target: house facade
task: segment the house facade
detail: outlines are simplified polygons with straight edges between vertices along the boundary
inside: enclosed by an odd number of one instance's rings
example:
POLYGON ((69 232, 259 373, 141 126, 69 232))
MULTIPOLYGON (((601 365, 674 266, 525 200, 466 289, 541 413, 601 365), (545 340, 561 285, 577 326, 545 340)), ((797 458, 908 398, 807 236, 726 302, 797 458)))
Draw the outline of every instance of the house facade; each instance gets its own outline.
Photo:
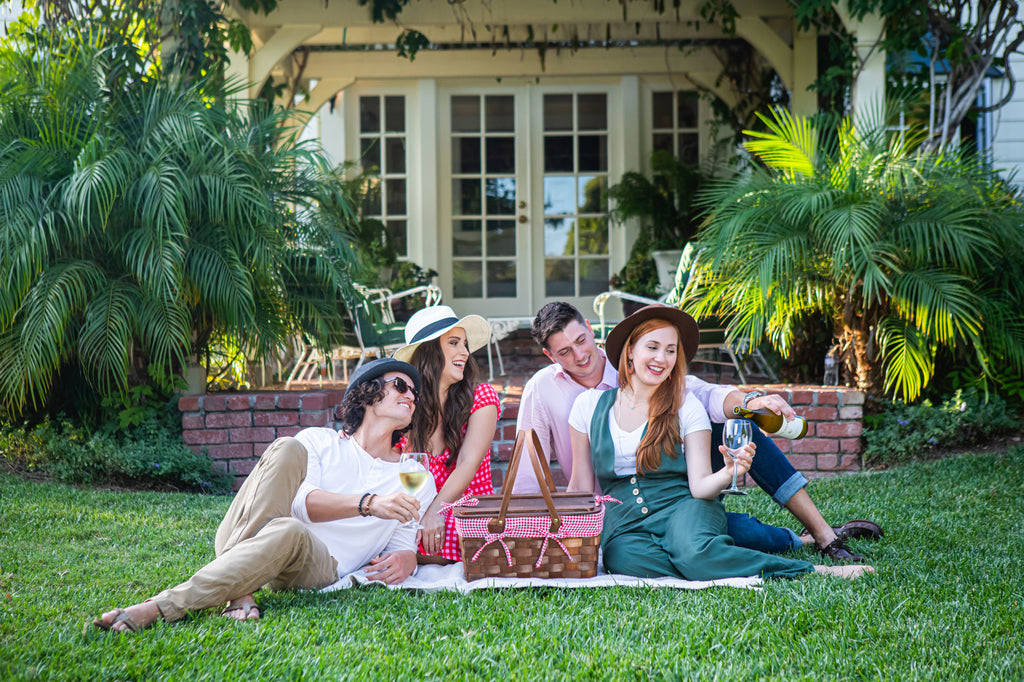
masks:
POLYGON ((396 239, 405 258, 438 271, 445 302, 460 312, 496 317, 528 317, 549 300, 569 300, 586 312, 627 258, 638 227, 612 223, 602 191, 629 170, 646 170, 652 150, 668 149, 693 162, 703 157, 715 142, 716 130, 705 90, 729 103, 738 101, 714 47, 724 41, 746 40, 777 73, 796 113, 814 113, 817 99, 807 88, 817 76, 817 35, 797 30, 786 0, 733 1, 738 14, 725 31, 721 22, 700 16, 705 1, 660 8, 648 0, 460 0, 413 0, 390 23, 373 23, 370 9, 353 0, 283 0, 271 15, 238 13, 253 32, 256 50, 232 59, 232 74, 253 83, 252 95, 265 80, 303 85, 309 96, 299 107, 317 112, 311 127, 335 162, 350 161, 380 169, 379 195, 372 196, 366 212, 381 219, 396 239), (406 29, 418 30, 431 41, 410 60, 397 56, 396 39, 406 29))

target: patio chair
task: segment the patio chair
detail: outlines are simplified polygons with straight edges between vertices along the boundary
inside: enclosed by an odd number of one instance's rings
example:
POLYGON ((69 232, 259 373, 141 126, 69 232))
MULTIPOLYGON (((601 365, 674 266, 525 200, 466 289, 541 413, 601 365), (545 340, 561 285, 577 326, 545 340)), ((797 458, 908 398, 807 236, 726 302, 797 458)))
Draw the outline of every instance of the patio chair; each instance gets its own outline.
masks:
MULTIPOLYGON (((595 297, 593 305, 599 320, 595 335, 599 343, 603 344, 614 323, 606 322, 605 305, 612 298, 644 304, 662 303, 682 308, 695 287, 697 267, 704 249, 696 250, 691 242, 684 248, 676 274, 674 288, 657 299, 650 298, 615 290, 603 292, 595 297)), ((742 384, 747 382, 743 365, 738 355, 749 355, 757 365, 757 369, 776 381, 776 376, 757 348, 742 342, 735 347, 727 341, 725 328, 716 318, 706 318, 697 321, 700 327, 700 341, 694 361, 715 365, 718 377, 722 366, 733 366, 742 384)))
POLYGON ((434 285, 422 285, 394 293, 388 288, 369 288, 354 284, 362 299, 347 307, 353 326, 356 345, 342 345, 335 348, 331 359, 342 363, 344 381, 348 381, 348 360, 357 359, 355 370, 369 357, 386 357, 405 344, 405 323, 396 320, 393 308, 394 301, 411 296, 424 295, 426 307, 440 304, 442 297, 441 289, 434 285))
POLYGON ((440 304, 442 295, 440 288, 434 285, 423 285, 395 293, 386 288, 373 288, 353 284, 359 298, 351 301, 346 305, 353 330, 350 342, 337 345, 327 354, 317 347, 302 340, 297 341, 296 359, 285 385, 287 390, 293 382, 309 382, 316 376, 321 384, 325 375, 335 380, 335 364, 341 362, 343 379, 347 383, 349 374, 348 360, 357 360, 353 369, 357 368, 368 358, 385 357, 404 344, 404 323, 397 322, 392 305, 394 301, 410 296, 423 295, 427 306, 440 304))

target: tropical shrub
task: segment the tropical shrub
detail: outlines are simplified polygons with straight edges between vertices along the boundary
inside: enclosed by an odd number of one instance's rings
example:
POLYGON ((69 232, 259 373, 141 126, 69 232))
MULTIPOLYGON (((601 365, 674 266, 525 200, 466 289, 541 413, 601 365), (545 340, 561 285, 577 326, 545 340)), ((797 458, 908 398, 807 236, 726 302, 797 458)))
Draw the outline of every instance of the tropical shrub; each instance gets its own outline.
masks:
POLYGON ((301 143, 283 113, 252 102, 217 102, 204 97, 202 83, 168 78, 124 78, 107 52, 91 44, 24 34, 0 46, 0 280, 0 405, 12 414, 53 404, 56 385, 85 383, 84 403, 95 405, 136 385, 151 384, 165 396, 189 363, 203 360, 212 343, 242 349, 251 362, 276 354, 298 330, 325 346, 343 330, 336 300, 349 290, 352 249, 344 226, 348 205, 319 150, 301 143), (323 212, 319 207, 328 201, 338 210, 323 212))
POLYGON ((36 426, 25 424, 0 426, 0 458, 12 469, 26 473, 43 474, 66 483, 119 486, 213 493, 230 492, 234 478, 216 469, 207 454, 196 454, 182 444, 180 417, 174 404, 168 404, 136 425, 122 429, 92 429, 72 419, 44 420, 36 426))
POLYGON ((976 391, 959 391, 936 406, 928 399, 916 405, 909 405, 901 401, 895 401, 878 414, 865 417, 865 446, 863 454, 865 464, 871 466, 886 466, 924 458, 936 450, 968 446, 984 442, 994 436, 1007 433, 1019 428, 1019 421, 1007 411, 1007 403, 998 396, 989 396, 987 400, 976 391))
POLYGON ((849 380, 876 397, 886 391, 912 401, 934 375, 937 357, 970 360, 988 377, 1024 375, 1024 240, 1021 205, 992 169, 965 151, 920 152, 915 134, 885 134, 883 126, 859 133, 848 120, 836 130, 818 130, 811 121, 780 110, 764 120, 769 132, 753 133, 745 146, 759 164, 712 185, 701 197, 709 214, 697 242, 709 250, 694 308, 698 313, 719 312, 729 319, 730 335, 758 340, 766 336, 785 357, 804 319, 818 312, 830 321, 849 380))

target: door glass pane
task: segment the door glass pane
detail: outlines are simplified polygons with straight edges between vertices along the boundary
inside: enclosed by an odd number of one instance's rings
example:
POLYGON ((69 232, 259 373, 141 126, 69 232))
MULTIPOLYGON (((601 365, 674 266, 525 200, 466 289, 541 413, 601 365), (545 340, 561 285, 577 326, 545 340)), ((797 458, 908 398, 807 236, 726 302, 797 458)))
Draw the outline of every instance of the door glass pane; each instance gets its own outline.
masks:
POLYGON ((479 298, 483 296, 482 265, 478 259, 469 261, 453 261, 453 295, 457 298, 479 298))
POLYGON ((405 147, 405 138, 390 138, 385 138, 387 169, 387 173, 391 174, 396 173, 403 173, 406 171, 405 164, 406 160, 405 147))
POLYGON ((607 115, 606 94, 580 94, 578 98, 578 130, 607 130, 607 115))
POLYGON ((456 137, 452 139, 452 161, 454 173, 479 173, 481 169, 480 148, 480 139, 476 137, 456 137))
POLYGON ((607 211, 607 198, 605 194, 607 183, 607 176, 580 176, 578 180, 579 192, 577 196, 579 205, 578 209, 579 213, 603 213, 607 211))
POLYGON ((607 217, 581 217, 576 220, 579 227, 578 243, 579 255, 601 255, 608 254, 609 243, 607 217))
POLYGON ((385 114, 386 132, 405 132, 405 121, 404 96, 387 96, 385 99, 385 114))
POLYGON ((360 133, 376 133, 380 131, 380 100, 379 96, 366 96, 360 98, 359 104, 360 108, 360 133))
POLYGON ((573 95, 544 95, 544 131, 558 131, 573 130, 573 117, 572 113, 573 95))
POLYGON ((653 149, 656 151, 667 151, 674 154, 673 135, 670 133, 657 133, 653 135, 653 149))
POLYGON ((486 141, 486 173, 514 173, 515 167, 515 142, 514 138, 508 137, 502 137, 498 138, 488 138, 486 141))
POLYGON ((405 213, 406 203, 406 184, 405 180, 399 179, 388 179, 386 186, 386 206, 388 215, 400 215, 405 213))
POLYGON ((398 254, 408 254, 406 221, 402 220, 389 220, 387 223, 387 229, 390 235, 392 244, 398 254))
POLYGON ((380 169, 381 158, 380 157, 380 138, 374 137, 370 138, 360 138, 361 158, 361 166, 363 170, 380 169))
POLYGON ((453 256, 482 256, 481 221, 477 220, 453 220, 453 256))
POLYGON ((487 266, 487 298, 514 298, 516 294, 516 266, 514 261, 500 260, 502 261, 488 261, 487 266))
POLYGON ((575 295, 574 276, 574 261, 562 259, 556 260, 548 259, 545 264, 545 278, 546 282, 545 297, 559 297, 575 295))
POLYGON ((693 92, 680 92, 678 95, 678 128, 698 128, 699 104, 699 99, 697 93, 693 92))
POLYGON ((482 213, 481 190, 480 181, 477 179, 455 179, 453 182, 453 209, 456 214, 465 215, 479 215, 482 213))
POLYGON ((514 96, 486 96, 485 102, 486 118, 486 132, 514 132, 514 96))
POLYGON ((543 178, 544 203, 544 215, 571 214, 575 213, 575 181, 573 177, 555 176, 551 176, 543 178))
POLYGON ((699 161, 699 137, 697 133, 681 133, 679 136, 679 147, 678 156, 680 160, 686 163, 696 165, 699 161))
POLYGON ((545 136, 544 141, 544 172, 571 172, 573 168, 573 137, 569 136, 545 136))
POLYGON ((487 215, 513 215, 515 212, 516 182, 514 178, 488 178, 486 181, 487 215))
POLYGON ((487 256, 516 256, 516 248, 515 220, 489 220, 487 224, 487 256))
POLYGON ((666 128, 671 129, 673 126, 672 111, 673 101, 672 92, 655 92, 652 99, 653 119, 653 128, 666 128))
POLYGON ((546 218, 544 222, 544 247, 545 257, 574 255, 573 230, 574 221, 570 218, 546 218))
POLYGON ((453 132, 480 132, 480 101, 478 96, 453 96, 451 102, 451 126, 453 132))
POLYGON ((583 172, 607 172, 607 135, 579 135, 579 170, 583 172))
POLYGON ((582 259, 579 261, 580 273, 580 295, 585 296, 596 295, 607 290, 609 279, 608 259, 582 259))
POLYGON ((371 178, 368 183, 363 202, 362 211, 365 215, 373 216, 382 214, 382 209, 380 185, 379 179, 375 178, 371 178))

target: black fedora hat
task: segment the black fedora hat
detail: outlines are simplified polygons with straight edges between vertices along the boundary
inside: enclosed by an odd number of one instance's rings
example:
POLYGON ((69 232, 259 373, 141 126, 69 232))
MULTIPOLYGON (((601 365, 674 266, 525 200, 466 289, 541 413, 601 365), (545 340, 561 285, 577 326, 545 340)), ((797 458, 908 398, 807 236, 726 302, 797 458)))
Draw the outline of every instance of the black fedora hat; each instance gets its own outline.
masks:
POLYGON ((348 387, 347 392, 362 383, 378 378, 389 372, 400 372, 406 374, 412 381, 417 394, 421 389, 421 376, 414 366, 406 362, 390 358, 383 358, 372 361, 361 366, 352 374, 348 387))
POLYGON ((606 353, 610 362, 617 367, 623 347, 631 332, 641 323, 651 319, 663 319, 677 328, 680 339, 681 348, 686 362, 690 362, 696 353, 699 343, 699 328, 693 317, 677 308, 660 304, 652 304, 638 310, 624 319, 614 327, 608 336, 605 345, 606 353))

